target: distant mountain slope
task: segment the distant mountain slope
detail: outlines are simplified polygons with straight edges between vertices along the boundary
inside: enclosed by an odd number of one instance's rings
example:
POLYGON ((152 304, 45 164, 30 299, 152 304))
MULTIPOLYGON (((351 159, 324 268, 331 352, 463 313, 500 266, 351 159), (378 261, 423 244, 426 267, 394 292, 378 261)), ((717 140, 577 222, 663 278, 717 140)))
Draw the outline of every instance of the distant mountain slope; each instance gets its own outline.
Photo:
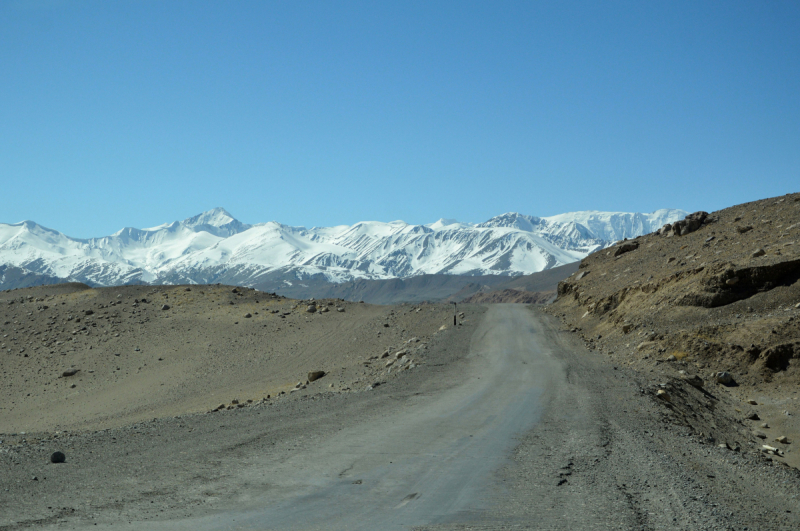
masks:
POLYGON ((274 222, 251 225, 242 223, 220 207, 188 219, 145 229, 126 228, 104 238, 76 239, 29 221, 13 224, 0 224, 0 264, 16 267, 32 274, 100 286, 141 283, 166 284, 219 282, 243 285, 293 286, 315 281, 337 283, 366 279, 406 279, 422 275, 511 276, 526 275, 577 261, 589 253, 608 246, 619 240, 651 232, 665 223, 685 217, 681 210, 660 210, 650 214, 628 213, 579 212, 544 218, 508 213, 476 225, 443 219, 427 225, 411 225, 404 222, 363 222, 348 226, 313 228, 293 227, 274 222))

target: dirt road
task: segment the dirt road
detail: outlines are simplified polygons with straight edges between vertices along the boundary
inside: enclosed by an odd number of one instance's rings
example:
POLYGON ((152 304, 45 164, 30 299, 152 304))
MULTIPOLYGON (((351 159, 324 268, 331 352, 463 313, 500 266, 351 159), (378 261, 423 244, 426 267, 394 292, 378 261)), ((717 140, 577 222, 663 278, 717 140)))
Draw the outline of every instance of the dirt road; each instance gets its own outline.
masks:
MULTIPOLYGON (((685 459, 685 443, 655 439, 654 426, 622 413, 642 407, 628 383, 583 350, 576 352, 546 319, 519 305, 492 305, 473 336, 463 383, 393 414, 344 430, 323 444, 297 455, 269 471, 281 496, 260 509, 230 512, 165 524, 163 529, 328 529, 497 528, 511 526, 536 529, 728 528, 738 523, 734 510, 741 511, 741 498, 713 494, 717 473, 730 482, 745 463, 737 463, 732 451, 702 456, 702 469, 685 459), (676 450, 684 459, 676 461, 676 450)), ((770 528, 770 521, 778 514, 788 528, 799 521, 790 511, 796 506, 797 483, 776 497, 756 482, 726 487, 769 513, 758 528, 770 528), (773 499, 766 507, 763 498, 773 499)), ((658 412, 638 410, 648 418, 658 412)), ((249 474, 264 473, 256 467, 249 474)))

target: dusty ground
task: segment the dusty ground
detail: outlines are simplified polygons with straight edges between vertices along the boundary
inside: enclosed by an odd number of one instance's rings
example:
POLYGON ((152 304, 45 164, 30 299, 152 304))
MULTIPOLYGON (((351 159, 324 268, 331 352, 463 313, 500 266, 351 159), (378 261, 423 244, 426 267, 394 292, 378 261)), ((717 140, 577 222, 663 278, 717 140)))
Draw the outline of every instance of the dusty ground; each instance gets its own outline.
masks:
POLYGON ((281 461, 324 437, 398 407, 422 392, 433 392, 444 385, 442 371, 457 368, 481 308, 467 308, 454 328, 451 305, 381 307, 338 301, 315 301, 329 312, 306 313, 308 301, 292 301, 241 288, 218 286, 161 288, 135 287, 90 290, 76 285, 3 292, 9 343, 17 347, 3 356, 3 408, 0 419, 0 529, 35 528, 51 525, 69 528, 99 522, 105 526, 128 521, 187 517, 242 503, 270 488, 270 477, 241 480, 252 460, 268 454, 281 461), (324 377, 292 392, 298 382, 305 383, 308 370, 331 371, 324 377), (48 459, 55 450, 65 452, 66 463, 52 465, 48 459), (73 366, 82 369, 74 377, 59 377, 63 370, 73 366), (71 334, 86 325, 89 334, 71 334), (226 409, 207 412, 224 401, 226 409))
MULTIPOLYGON (((421 358, 423 364, 369 391, 296 393, 244 408, 161 418, 104 430, 31 435, 2 443, 0 483, 0 529, 390 529, 409 529, 405 515, 415 515, 435 498, 425 529, 715 529, 791 530, 799 525, 800 476, 797 471, 765 459, 761 453, 724 448, 681 423, 652 395, 661 385, 662 375, 615 364, 597 350, 586 350, 580 337, 563 330, 555 319, 518 306, 484 315, 484 307, 464 306, 463 324, 435 334, 421 358), (440 485, 455 483, 438 473, 419 481, 411 474, 418 457, 437 463, 437 473, 460 461, 465 488, 477 481, 483 489, 470 495, 481 500, 461 511, 458 480, 454 507, 440 485), (480 444, 498 442, 507 417, 483 402, 507 405, 516 420, 527 419, 534 424, 510 441, 511 453, 483 456, 480 444), (383 512, 367 503, 394 491, 398 483, 411 482, 383 512), (487 458, 506 463, 484 477, 475 477, 487 458), (432 422, 439 430, 432 434, 401 429, 406 421, 420 427, 432 422), (56 448, 68 454, 65 464, 49 464, 46 457, 56 448), (337 499, 369 518, 352 520, 347 510, 330 506, 337 499), (439 416, 443 403, 465 413, 439 416), (399 431, 400 438, 381 436, 383 429, 399 431), (415 447, 431 435, 436 446, 415 447), (305 475, 334 466, 334 473, 305 475), (348 456, 330 455, 343 445, 348 456), (260 512, 277 502, 276 513, 260 512), (354 467, 333 463, 350 459, 354 467), (318 503, 329 512, 315 511, 318 503), (460 425, 467 416, 472 425, 460 425)), ((691 399, 711 404, 715 399, 698 391, 691 399)))
POLYGON ((671 400, 662 400, 663 407, 681 423, 693 428, 697 433, 733 447, 760 449, 765 444, 779 451, 766 450, 768 458, 800 467, 800 315, 800 193, 748 203, 711 213, 697 230, 686 235, 650 234, 591 255, 582 261, 579 271, 560 285, 558 301, 549 309, 591 348, 596 349, 618 362, 644 373, 663 375, 664 390, 671 400), (717 384, 717 372, 729 372, 734 380, 726 385, 717 384), (620 247, 631 243, 639 247, 621 254, 620 247), (702 392, 688 384, 691 379, 704 385, 702 392))
POLYGON ((394 368, 420 363, 417 355, 442 325, 452 325, 452 307, 441 305, 377 306, 333 300, 314 301, 320 310, 308 313, 309 301, 295 301, 245 288, 227 286, 157 287, 135 286, 93 289, 73 284, 0 292, 0 341, 2 369, 0 376, 0 435, 116 427, 153 418, 208 411, 222 405, 245 404, 292 392, 300 381, 305 388, 294 392, 302 395, 323 390, 346 391, 361 388, 392 376, 383 353, 409 352, 394 368), (305 386, 309 371, 326 371, 326 376, 305 386), (61 376, 70 369, 79 369, 74 376, 61 376))

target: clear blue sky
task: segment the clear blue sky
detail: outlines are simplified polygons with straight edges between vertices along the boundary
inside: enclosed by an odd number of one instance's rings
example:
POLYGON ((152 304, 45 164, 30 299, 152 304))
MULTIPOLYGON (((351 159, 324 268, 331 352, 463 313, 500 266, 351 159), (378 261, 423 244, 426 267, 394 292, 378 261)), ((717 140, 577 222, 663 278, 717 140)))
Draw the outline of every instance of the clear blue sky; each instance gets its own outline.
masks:
POLYGON ((6 0, 0 3, 0 222, 31 219, 76 237, 104 236, 125 226, 148 227, 222 206, 244 222, 276 221, 307 226, 352 223, 362 220, 431 222, 441 217, 477 222, 510 210, 541 216, 576 210, 650 211, 664 207, 712 210, 743 202, 800 190, 800 3, 795 1, 475 2, 148 1, 6 0))

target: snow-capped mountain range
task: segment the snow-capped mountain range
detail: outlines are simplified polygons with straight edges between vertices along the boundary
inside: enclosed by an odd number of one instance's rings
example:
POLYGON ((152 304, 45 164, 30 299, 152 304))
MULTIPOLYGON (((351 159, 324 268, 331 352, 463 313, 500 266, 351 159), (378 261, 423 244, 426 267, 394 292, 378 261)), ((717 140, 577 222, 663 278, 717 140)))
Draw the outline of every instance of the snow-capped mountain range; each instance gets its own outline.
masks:
POLYGON ((293 227, 274 222, 249 225, 240 222, 220 207, 187 219, 147 229, 125 228, 110 236, 79 240, 29 221, 0 225, 0 265, 20 268, 24 271, 53 278, 82 282, 96 287, 134 283, 169 284, 219 282, 252 286, 279 279, 287 284, 310 277, 321 278, 334 283, 362 278, 369 279, 405 278, 430 273, 461 275, 523 275, 574 262, 619 240, 645 234, 686 216, 685 210, 663 209, 649 214, 584 211, 541 218, 511 212, 474 225, 445 219, 426 225, 411 225, 404 222, 362 222, 354 225, 316 228, 293 227))

